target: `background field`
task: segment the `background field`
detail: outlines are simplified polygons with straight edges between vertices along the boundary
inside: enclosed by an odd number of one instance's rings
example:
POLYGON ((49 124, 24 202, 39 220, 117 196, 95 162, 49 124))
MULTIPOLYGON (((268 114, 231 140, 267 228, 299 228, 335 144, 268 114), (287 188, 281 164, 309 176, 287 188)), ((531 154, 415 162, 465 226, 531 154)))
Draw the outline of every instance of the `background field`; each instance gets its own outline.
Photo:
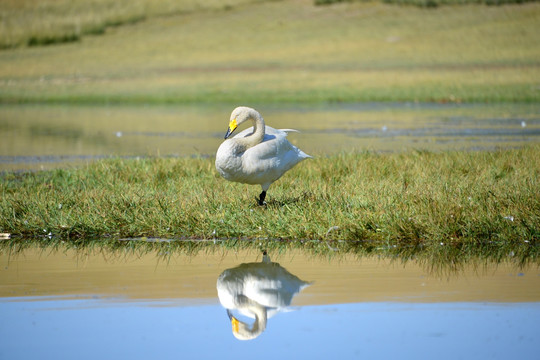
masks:
POLYGON ((74 1, 35 2, 29 1, 5 1, 0 4, 2 16, 0 63, 0 102, 45 102, 101 104, 112 103, 264 103, 345 101, 536 102, 540 101, 540 3, 494 6, 478 5, 440 6, 436 8, 391 5, 373 2, 350 2, 318 7, 312 1, 242 1, 214 2, 190 1, 74 1))

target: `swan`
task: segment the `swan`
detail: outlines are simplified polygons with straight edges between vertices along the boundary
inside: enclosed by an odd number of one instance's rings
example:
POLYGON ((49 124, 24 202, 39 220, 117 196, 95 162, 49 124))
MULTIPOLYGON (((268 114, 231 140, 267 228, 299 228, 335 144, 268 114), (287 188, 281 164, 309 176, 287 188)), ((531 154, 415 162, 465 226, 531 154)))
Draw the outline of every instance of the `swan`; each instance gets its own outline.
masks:
POLYGON ((248 263, 242 264, 234 268, 223 270, 217 281, 217 289, 219 301, 226 310, 231 322, 233 335, 238 339, 249 340, 257 337, 266 329, 267 319, 282 311, 286 311, 294 296, 311 283, 299 279, 277 263, 272 262, 265 251, 261 262, 248 263), (237 310, 241 315, 256 319, 251 327, 233 316, 231 310, 237 310))
POLYGON ((271 184, 280 178, 283 174, 301 161, 311 157, 290 143, 286 138, 288 133, 298 131, 290 129, 275 129, 265 125, 264 119, 258 111, 249 107, 241 106, 234 109, 230 118, 228 129, 225 135, 225 140, 217 150, 215 165, 221 176, 230 181, 251 184, 260 184, 262 188, 258 201, 259 205, 264 205, 267 191, 271 184), (233 137, 229 138, 239 125, 250 119, 254 125, 233 137))

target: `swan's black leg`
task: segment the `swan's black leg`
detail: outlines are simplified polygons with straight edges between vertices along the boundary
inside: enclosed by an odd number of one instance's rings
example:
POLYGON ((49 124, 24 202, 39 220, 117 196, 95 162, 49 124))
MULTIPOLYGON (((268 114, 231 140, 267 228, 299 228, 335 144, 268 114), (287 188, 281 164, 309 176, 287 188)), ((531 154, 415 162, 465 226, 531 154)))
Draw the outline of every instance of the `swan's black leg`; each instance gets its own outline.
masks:
POLYGON ((266 191, 262 191, 259 198, 258 204, 261 206, 265 205, 266 204, 264 200, 265 200, 266 195, 266 191))

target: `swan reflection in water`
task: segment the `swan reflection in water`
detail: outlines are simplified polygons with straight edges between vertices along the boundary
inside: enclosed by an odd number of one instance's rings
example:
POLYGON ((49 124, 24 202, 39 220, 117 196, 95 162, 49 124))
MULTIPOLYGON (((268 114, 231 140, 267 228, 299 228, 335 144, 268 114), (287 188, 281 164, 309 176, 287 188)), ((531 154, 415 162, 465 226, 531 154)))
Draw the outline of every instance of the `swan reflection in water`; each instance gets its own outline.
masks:
POLYGON ((267 319, 282 311, 286 311, 294 296, 311 283, 299 279, 277 263, 271 261, 269 256, 264 252, 262 262, 245 263, 233 268, 225 270, 218 278, 217 285, 218 296, 221 304, 226 309, 230 319, 234 336, 241 340, 250 340, 259 336, 266 329, 267 319), (233 309, 243 315, 255 319, 252 327, 236 318, 233 314, 233 309))

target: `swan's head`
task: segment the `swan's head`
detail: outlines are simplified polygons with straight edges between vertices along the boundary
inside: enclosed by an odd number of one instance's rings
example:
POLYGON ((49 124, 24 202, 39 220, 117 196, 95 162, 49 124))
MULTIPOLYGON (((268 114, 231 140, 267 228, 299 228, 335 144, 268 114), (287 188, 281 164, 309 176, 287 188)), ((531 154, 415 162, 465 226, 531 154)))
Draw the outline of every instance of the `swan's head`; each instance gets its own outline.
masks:
POLYGON ((227 313, 231 322, 233 335, 240 340, 250 340, 256 338, 265 330, 267 322, 267 311, 265 307, 243 295, 237 295, 235 298, 235 307, 252 313, 255 318, 255 322, 250 326, 234 317, 230 309, 227 309, 227 313))
POLYGON ((238 126, 244 122, 250 119, 260 117, 260 114, 255 110, 251 108, 243 106, 235 108, 231 114, 229 125, 227 132, 224 138, 226 139, 231 136, 238 126))
POLYGON ((247 324, 239 320, 233 316, 229 309, 227 313, 231 321, 233 335, 239 340, 251 340, 256 338, 264 332, 266 325, 267 319, 266 310, 262 310, 255 313, 255 321, 251 327, 247 324))

